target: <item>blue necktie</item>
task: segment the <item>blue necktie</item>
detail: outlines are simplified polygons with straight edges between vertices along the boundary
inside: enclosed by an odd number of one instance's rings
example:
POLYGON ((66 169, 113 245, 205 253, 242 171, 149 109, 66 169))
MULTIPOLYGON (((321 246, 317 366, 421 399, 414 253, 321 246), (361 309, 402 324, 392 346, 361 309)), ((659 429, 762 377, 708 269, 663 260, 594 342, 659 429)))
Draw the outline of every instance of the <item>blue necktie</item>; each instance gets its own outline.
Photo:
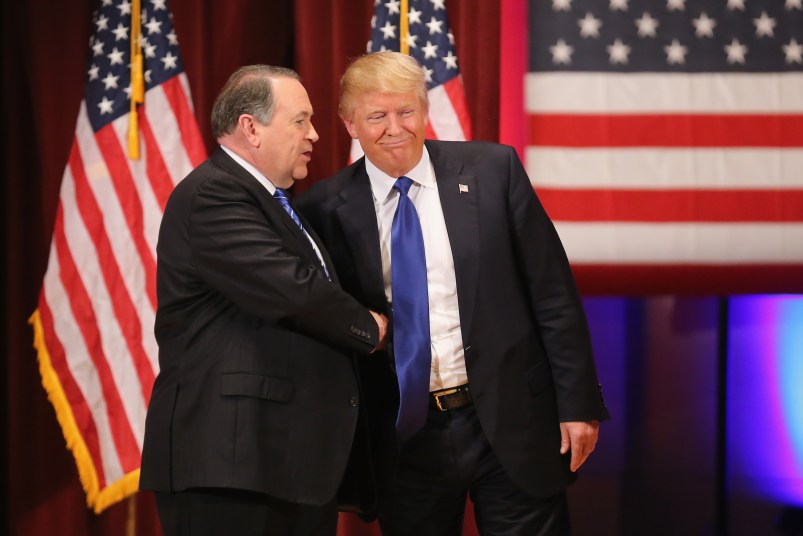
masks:
MULTIPOLYGON (((291 205, 286 191, 280 188, 276 188, 274 196, 303 232, 303 227, 299 217, 294 210, 291 205)), ((319 261, 327 278, 331 280, 329 273, 321 257, 319 257, 319 261)))
POLYGON ((275 197, 280 203, 286 212, 288 213, 298 226, 299 228, 303 229, 299 216, 295 212, 290 204, 288 196, 286 191, 280 188, 276 188, 274 195, 275 197))
POLYGON ((394 186, 400 193, 391 231, 391 278, 393 309, 393 346, 400 392, 400 405, 397 420, 397 429, 401 439, 407 439, 423 426, 427 415, 431 361, 429 314, 426 263, 422 230, 414 204, 407 195, 413 181, 407 177, 399 177, 394 186))

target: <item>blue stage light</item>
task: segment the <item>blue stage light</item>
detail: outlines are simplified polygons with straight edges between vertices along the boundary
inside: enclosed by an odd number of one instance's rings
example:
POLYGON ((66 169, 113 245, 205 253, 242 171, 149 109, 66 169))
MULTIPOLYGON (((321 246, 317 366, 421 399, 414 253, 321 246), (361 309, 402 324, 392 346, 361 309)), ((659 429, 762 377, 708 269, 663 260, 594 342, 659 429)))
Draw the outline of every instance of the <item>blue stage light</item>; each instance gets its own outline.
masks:
POLYGON ((791 506, 803 507, 803 296, 746 296, 730 298, 728 377, 728 406, 727 435, 728 479, 735 488, 791 506))

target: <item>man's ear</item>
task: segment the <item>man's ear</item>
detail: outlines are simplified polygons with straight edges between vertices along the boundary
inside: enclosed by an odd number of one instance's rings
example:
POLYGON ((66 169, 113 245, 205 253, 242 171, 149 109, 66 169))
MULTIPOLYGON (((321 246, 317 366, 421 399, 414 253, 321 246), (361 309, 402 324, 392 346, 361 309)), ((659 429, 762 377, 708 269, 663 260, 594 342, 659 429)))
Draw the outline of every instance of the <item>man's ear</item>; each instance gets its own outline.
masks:
POLYGON ((261 143, 261 139, 258 135, 254 118, 248 114, 242 114, 238 119, 238 128, 247 140, 250 145, 257 148, 261 143))
POLYGON ((352 139, 359 139, 356 131, 354 120, 344 118, 340 117, 344 125, 352 139))

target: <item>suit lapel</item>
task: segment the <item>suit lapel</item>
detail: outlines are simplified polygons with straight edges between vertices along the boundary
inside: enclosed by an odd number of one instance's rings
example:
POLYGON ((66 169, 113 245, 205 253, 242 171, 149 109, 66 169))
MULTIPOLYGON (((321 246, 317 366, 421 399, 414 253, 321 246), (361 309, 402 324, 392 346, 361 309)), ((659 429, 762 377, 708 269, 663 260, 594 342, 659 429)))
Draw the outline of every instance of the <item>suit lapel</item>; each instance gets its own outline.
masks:
POLYGON ((339 282, 334 265, 332 260, 317 234, 314 231, 311 226, 298 211, 296 211, 300 218, 305 230, 316 244, 321 255, 321 259, 315 259, 320 263, 322 258, 331 281, 337 283, 339 282))
POLYGON ((427 148, 435 170, 441 204, 451 247, 455 271, 461 327, 465 345, 471 327, 477 292, 479 260, 479 213, 478 209, 479 185, 477 177, 465 171, 457 161, 450 161, 449 156, 443 153, 443 145, 427 141, 427 148))
MULTIPOLYGON (((253 176, 226 153, 222 148, 218 146, 211 158, 216 164, 227 171, 248 188, 256 193, 261 209, 271 216, 271 220, 280 222, 286 232, 299 242, 300 247, 296 250, 302 253, 307 262, 314 262, 319 265, 320 260, 311 245, 308 239, 304 233, 276 199, 272 196, 268 190, 261 184, 253 176)), ((328 268, 332 266, 331 261, 326 257, 318 239, 314 237, 315 241, 323 255, 328 268)), ((309 233, 311 228, 303 219, 302 224, 309 233)))
POLYGON ((386 306, 378 226, 369 178, 363 165, 356 166, 348 185, 340 192, 341 203, 335 210, 336 216, 341 223, 344 233, 348 238, 347 242, 351 251, 352 257, 358 269, 360 286, 371 307, 386 306))

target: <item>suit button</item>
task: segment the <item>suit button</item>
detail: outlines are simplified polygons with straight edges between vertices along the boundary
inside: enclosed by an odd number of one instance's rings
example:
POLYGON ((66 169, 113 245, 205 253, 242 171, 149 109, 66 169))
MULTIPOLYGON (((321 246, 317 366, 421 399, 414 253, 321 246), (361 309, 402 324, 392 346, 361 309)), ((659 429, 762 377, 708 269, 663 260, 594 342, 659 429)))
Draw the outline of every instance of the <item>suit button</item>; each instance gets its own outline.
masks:
POLYGON ((358 397, 356 396, 350 398, 349 403, 350 407, 357 407, 358 403, 358 397))

